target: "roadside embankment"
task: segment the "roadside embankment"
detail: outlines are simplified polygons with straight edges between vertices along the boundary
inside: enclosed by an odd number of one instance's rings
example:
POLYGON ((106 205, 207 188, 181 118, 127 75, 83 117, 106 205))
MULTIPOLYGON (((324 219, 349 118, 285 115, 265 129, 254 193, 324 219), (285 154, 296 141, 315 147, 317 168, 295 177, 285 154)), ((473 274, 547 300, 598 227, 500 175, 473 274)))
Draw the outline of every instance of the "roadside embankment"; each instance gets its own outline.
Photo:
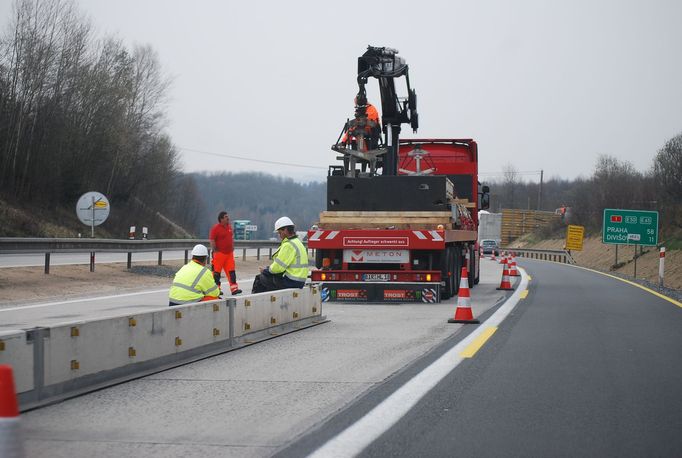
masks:
MULTIPOLYGON (((659 289, 659 250, 654 247, 644 247, 641 256, 639 247, 629 246, 618 246, 618 251, 616 256, 616 245, 603 244, 600 237, 586 237, 584 242, 582 251, 571 251, 571 255, 575 260, 577 265, 613 274, 631 280, 635 281, 678 300, 682 300, 682 250, 668 250, 665 256, 664 287, 659 289), (634 260, 635 250, 638 256, 634 260)), ((562 239, 548 239, 533 243, 520 239, 512 243, 512 247, 522 248, 545 249, 561 250, 566 240, 562 239)))

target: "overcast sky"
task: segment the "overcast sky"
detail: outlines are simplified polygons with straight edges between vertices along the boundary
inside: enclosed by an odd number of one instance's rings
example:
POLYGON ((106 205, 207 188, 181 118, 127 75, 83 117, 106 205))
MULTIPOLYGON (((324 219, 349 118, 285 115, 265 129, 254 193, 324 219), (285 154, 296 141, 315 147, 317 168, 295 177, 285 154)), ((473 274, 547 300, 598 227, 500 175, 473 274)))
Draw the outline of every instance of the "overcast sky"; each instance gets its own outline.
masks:
MULTIPOLYGON (((397 48, 410 67, 410 80, 418 95, 420 128, 416 135, 404 125, 402 138, 472 138, 478 141, 482 179, 489 178, 511 163, 520 173, 544 170, 544 178, 590 176, 598 154, 608 154, 631 162, 640 172, 648 169, 659 147, 682 130, 682 0, 460 1, 305 1, 75 0, 100 34, 113 34, 130 44, 151 44, 158 53, 165 72, 174 78, 168 110, 168 132, 181 151, 183 171, 261 171, 295 178, 323 180, 336 155, 331 149, 347 117, 352 116, 356 82, 357 59, 369 44, 397 48), (249 158, 257 161, 229 158, 224 155, 249 158), (299 164, 306 168, 273 163, 299 164)), ((10 0, 0 0, 0 18, 8 16, 10 0)), ((370 80, 370 98, 378 104, 375 80, 370 80)), ((539 174, 527 173, 524 178, 538 182, 539 174)))

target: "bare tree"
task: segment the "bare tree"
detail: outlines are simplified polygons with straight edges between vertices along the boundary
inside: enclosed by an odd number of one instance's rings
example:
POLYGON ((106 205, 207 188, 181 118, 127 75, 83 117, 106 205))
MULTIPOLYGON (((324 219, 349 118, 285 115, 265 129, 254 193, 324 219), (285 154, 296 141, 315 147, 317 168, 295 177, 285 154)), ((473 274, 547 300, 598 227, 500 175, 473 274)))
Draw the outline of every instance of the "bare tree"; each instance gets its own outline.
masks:
POLYGON ((682 133, 670 139, 658 153, 654 159, 653 168, 653 175, 657 190, 657 195, 666 220, 677 227, 682 227, 682 133))
POLYGON ((504 200, 506 208, 515 208, 515 195, 519 184, 519 172, 513 164, 509 163, 503 166, 503 180, 504 200))

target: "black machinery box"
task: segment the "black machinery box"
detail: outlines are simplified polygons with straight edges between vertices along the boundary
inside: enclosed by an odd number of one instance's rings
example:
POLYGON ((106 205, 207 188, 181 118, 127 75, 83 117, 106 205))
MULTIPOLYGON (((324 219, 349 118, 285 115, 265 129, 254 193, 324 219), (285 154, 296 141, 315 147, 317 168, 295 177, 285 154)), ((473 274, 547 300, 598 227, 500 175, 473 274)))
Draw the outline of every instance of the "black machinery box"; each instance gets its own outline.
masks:
POLYGON ((453 185, 447 176, 418 176, 401 175, 393 176, 354 177, 334 176, 327 176, 327 211, 450 211, 449 201, 453 198, 453 185))

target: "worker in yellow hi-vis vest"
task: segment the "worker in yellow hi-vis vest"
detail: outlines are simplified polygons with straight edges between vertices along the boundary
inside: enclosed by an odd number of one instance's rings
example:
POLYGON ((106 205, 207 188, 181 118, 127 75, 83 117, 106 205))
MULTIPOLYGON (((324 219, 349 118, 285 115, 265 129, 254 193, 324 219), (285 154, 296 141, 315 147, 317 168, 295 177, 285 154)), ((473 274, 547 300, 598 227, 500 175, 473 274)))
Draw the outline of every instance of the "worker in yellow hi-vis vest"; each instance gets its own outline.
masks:
POLYGON ((176 273, 171 287, 169 293, 169 306, 172 306, 209 300, 218 299, 221 292, 215 281, 211 267, 207 266, 208 250, 206 246, 198 244, 192 250, 192 259, 176 273))
POLYGON ((253 284, 252 293, 256 293, 291 288, 303 288, 309 272, 309 264, 307 250, 296 234, 294 224, 291 219, 285 216, 277 220, 274 227, 282 241, 278 250, 274 253, 271 265, 265 268, 261 268, 261 273, 256 276, 253 284))

